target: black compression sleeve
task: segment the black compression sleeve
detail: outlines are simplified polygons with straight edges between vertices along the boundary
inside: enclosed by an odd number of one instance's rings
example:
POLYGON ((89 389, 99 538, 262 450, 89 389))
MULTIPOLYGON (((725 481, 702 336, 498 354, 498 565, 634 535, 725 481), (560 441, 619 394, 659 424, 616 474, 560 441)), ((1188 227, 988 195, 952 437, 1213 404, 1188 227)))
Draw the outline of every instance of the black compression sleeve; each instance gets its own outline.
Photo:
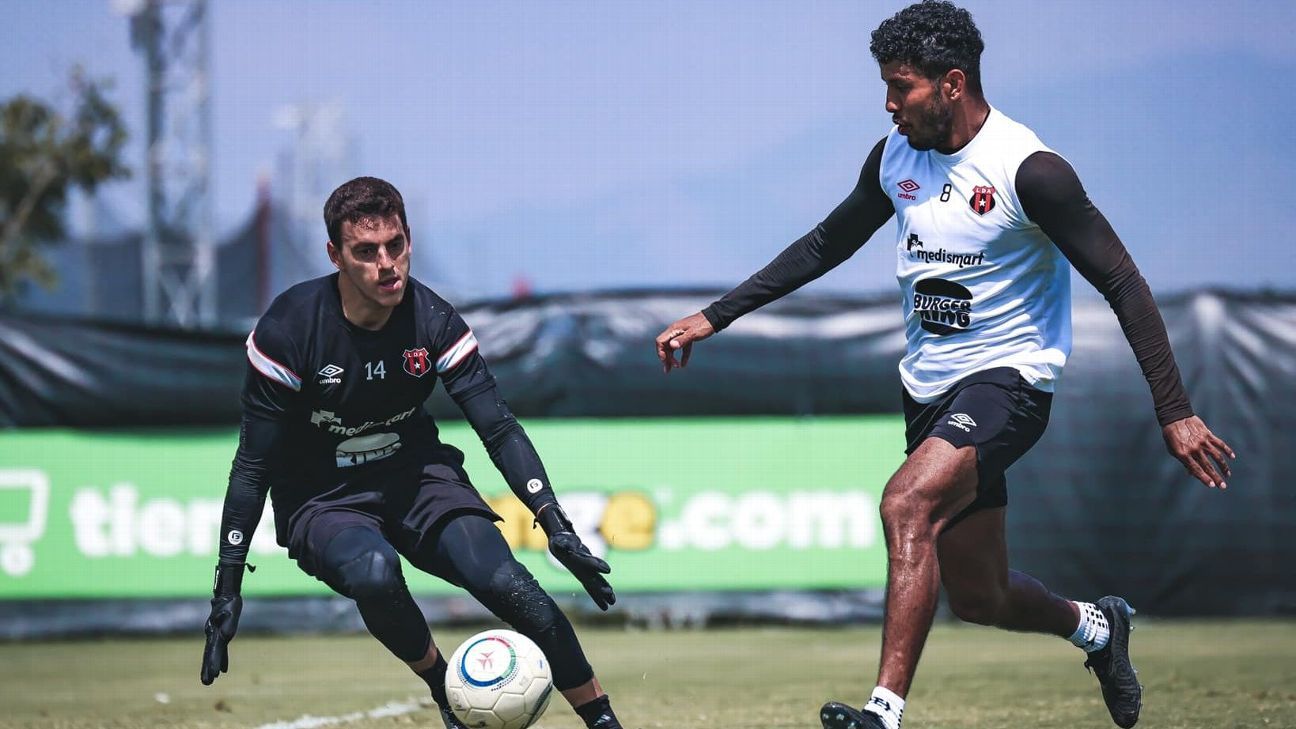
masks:
POLYGON ((1194 414, 1179 374, 1163 321, 1147 284, 1110 224, 1091 202, 1075 172, 1063 158, 1050 152, 1037 152, 1022 162, 1016 176, 1016 188, 1025 212, 1059 248, 1081 275, 1103 295, 1113 310, 1151 389, 1158 420, 1162 426, 1194 414))
POLYGON ((529 438, 498 391, 495 381, 479 354, 474 353, 461 364, 447 380, 447 389, 481 440, 493 462, 517 497, 534 513, 547 504, 556 503, 556 499, 539 456, 529 438))
POLYGON ((857 185, 847 198, 814 229, 793 243, 762 269, 701 312, 718 332, 741 316, 783 296, 820 277, 853 255, 885 221, 894 214, 894 207, 880 186, 880 167, 885 138, 873 148, 864 165, 857 185))
POLYGON ((261 517, 269 485, 267 474, 271 454, 275 453, 281 438, 281 426, 276 420, 257 416, 245 411, 240 428, 239 444, 232 466, 225 498, 220 535, 219 558, 221 563, 241 566, 246 560, 251 540, 261 517))

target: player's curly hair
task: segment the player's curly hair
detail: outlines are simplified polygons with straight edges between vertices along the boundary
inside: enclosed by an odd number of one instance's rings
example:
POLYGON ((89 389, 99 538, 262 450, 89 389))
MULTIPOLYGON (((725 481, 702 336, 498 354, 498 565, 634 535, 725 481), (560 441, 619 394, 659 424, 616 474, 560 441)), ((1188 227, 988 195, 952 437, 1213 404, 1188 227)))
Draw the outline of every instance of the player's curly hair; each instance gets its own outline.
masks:
POLYGON ((897 61, 912 66, 929 79, 935 79, 954 68, 962 70, 967 76, 969 88, 979 96, 982 92, 980 73, 980 56, 984 49, 982 37, 969 12, 945 0, 924 0, 907 7, 881 23, 871 36, 870 51, 880 65, 897 61))
POLYGON ((323 215, 329 238, 336 245, 341 245, 341 227, 344 222, 354 223, 367 218, 386 218, 397 214, 403 228, 408 231, 405 207, 400 193, 390 182, 374 177, 359 177, 345 183, 333 191, 324 206, 323 215))

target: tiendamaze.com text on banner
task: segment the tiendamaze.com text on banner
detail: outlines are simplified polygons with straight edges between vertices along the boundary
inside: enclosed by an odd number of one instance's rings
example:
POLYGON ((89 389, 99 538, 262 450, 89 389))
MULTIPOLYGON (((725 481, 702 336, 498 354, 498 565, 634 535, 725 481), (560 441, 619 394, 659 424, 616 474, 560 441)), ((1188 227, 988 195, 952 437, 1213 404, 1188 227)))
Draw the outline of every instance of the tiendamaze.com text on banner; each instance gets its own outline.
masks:
MULTIPOLYGON (((618 592, 854 588, 877 587, 885 583, 885 550, 876 508, 883 484, 902 458, 903 425, 897 416, 818 418, 724 418, 637 420, 532 420, 526 424, 561 499, 585 541, 612 563, 618 592)), ((0 598, 201 597, 209 592, 226 481, 237 438, 234 429, 195 431, 11 431, 0 434, 0 598)), ((520 557, 544 584, 556 589, 579 588, 566 571, 550 563, 542 534, 499 476, 470 429, 458 423, 445 426, 441 438, 465 451, 472 480, 505 519, 499 526, 520 557)), ((268 504, 248 557, 259 569, 245 582, 248 595, 326 594, 328 588, 299 572, 275 541, 268 504)), ((422 594, 453 594, 455 588, 410 569, 411 589, 422 594)))

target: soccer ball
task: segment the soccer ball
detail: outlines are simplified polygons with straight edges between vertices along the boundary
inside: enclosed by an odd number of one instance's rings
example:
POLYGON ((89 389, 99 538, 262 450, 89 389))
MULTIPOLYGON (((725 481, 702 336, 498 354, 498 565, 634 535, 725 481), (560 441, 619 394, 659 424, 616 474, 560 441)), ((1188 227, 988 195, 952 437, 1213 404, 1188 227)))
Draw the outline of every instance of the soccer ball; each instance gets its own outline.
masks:
POLYGON ((510 630, 488 630, 473 636, 460 645, 451 657, 446 677, 447 697, 454 713, 469 729, 524 729, 536 721, 547 707, 553 687, 549 663, 540 649, 528 638, 510 630))

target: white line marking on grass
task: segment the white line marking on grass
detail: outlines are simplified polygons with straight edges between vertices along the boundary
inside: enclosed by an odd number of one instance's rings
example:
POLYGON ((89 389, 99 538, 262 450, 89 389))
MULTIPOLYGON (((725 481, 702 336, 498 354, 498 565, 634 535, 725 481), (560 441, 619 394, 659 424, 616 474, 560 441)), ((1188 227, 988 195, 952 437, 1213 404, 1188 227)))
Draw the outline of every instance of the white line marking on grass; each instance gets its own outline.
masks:
POLYGON ((356 722, 361 720, 399 716, 430 708, 431 701, 411 700, 406 702, 394 701, 367 711, 359 711, 337 716, 317 716, 305 714, 293 720, 274 722, 260 725, 255 729, 312 729, 356 722))

